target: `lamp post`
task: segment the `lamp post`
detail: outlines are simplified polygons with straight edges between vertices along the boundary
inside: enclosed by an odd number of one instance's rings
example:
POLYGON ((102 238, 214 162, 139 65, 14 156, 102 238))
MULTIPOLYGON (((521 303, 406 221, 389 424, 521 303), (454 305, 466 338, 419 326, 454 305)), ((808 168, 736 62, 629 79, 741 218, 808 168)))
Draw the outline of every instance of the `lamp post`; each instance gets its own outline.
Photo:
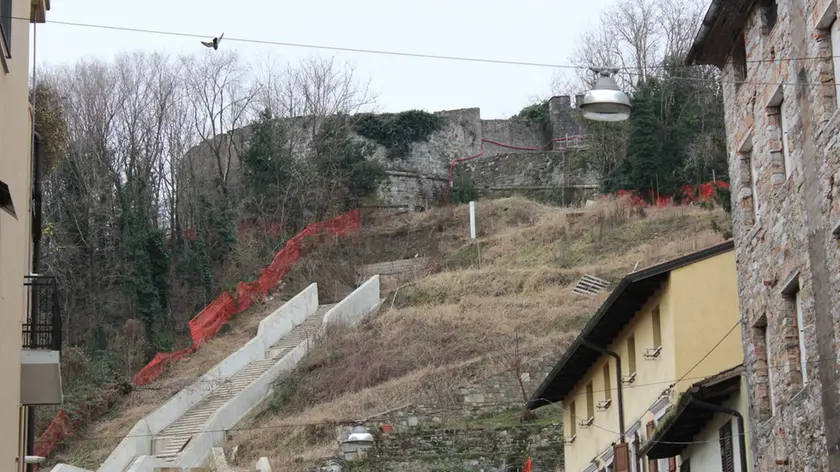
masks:
POLYGON ((617 122, 626 120, 630 117, 631 105, 628 96, 619 89, 612 76, 618 72, 619 68, 594 68, 589 69, 600 75, 593 89, 585 93, 581 106, 584 118, 595 121, 617 122))

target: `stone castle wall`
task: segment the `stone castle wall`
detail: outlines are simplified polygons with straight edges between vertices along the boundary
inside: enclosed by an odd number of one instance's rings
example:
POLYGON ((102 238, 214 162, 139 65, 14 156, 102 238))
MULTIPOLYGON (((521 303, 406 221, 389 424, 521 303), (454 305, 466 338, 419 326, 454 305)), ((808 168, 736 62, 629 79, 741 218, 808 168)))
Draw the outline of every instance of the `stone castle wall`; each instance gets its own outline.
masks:
POLYGON ((776 25, 769 25, 760 7, 753 7, 745 25, 746 59, 730 59, 723 71, 724 97, 732 182, 733 213, 745 359, 749 387, 751 447, 756 471, 840 470, 840 395, 838 391, 838 328, 840 324, 840 247, 832 230, 840 219, 840 190, 836 184, 840 167, 839 115, 835 94, 828 27, 837 13, 834 0, 799 2, 779 0, 776 25), (789 170, 786 166, 780 112, 786 114, 789 170), (796 299, 801 307, 804 342, 800 342, 796 299), (782 58, 826 58, 812 61, 772 60, 775 54, 782 58), (804 349, 805 363, 799 361, 804 349))
MULTIPOLYGON (((539 170, 533 167, 534 158, 529 157, 520 165, 510 157, 487 161, 490 157, 516 153, 528 156, 526 152, 482 141, 486 139, 518 148, 560 149, 550 144, 552 138, 580 134, 582 130, 576 119, 569 97, 554 97, 549 101, 550 121, 547 126, 522 120, 482 120, 479 108, 473 108, 435 112, 445 119, 443 128, 430 136, 427 141, 412 143, 410 155, 402 158, 388 159, 384 147, 378 146, 373 158, 385 163, 388 178, 378 193, 384 204, 426 208, 441 201, 448 183, 450 163, 456 159, 475 155, 483 151, 483 155, 471 162, 471 169, 499 168, 501 162, 502 173, 484 172, 479 176, 486 195, 490 194, 489 189, 511 186, 506 183, 514 179, 518 187, 542 187, 559 184, 564 181, 558 163, 562 161, 559 155, 567 151, 554 151, 558 154, 539 170), (552 178, 546 178, 544 172, 549 172, 552 178), (516 178, 520 174, 528 176, 516 178)), ((246 126, 217 138, 211 143, 203 143, 191 149, 184 158, 193 171, 182 170, 182 178, 208 178, 218 175, 218 164, 215 150, 219 150, 230 183, 241 179, 241 153, 250 134, 250 128, 246 126)), ((316 124, 306 117, 289 119, 291 145, 295 153, 303 158, 309 153, 316 124)), ((587 173, 587 181, 595 179, 587 173)))

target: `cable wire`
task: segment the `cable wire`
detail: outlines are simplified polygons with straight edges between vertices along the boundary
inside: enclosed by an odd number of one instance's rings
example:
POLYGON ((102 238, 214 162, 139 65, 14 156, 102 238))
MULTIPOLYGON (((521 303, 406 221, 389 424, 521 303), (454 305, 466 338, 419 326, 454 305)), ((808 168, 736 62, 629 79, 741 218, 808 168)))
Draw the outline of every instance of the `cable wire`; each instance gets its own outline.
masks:
MULTIPOLYGON (((337 51, 370 54, 408 57, 494 64, 577 70, 587 70, 590 66, 482 58, 463 56, 454 56, 374 49, 357 48, 266 40, 250 38, 224 37, 224 41, 230 41, 243 43, 337 51)), ((54 20, 47 20, 48 23, 59 25, 151 34, 200 39, 205 39, 212 36, 192 33, 100 24, 54 20)), ((724 81, 720 79, 710 78, 671 76, 675 79, 682 80, 736 84, 769 85, 790 85, 835 86, 834 83, 824 83, 724 81)), ((840 56, 812 56, 747 60, 746 64, 774 63, 813 60, 825 61, 840 57, 840 56)), ((628 71, 634 71, 646 69, 639 66, 623 66, 618 69, 628 71)), ((692 68, 696 66, 682 64, 669 66, 673 68, 692 68)), ((11 16, 11 19, 30 22, 30 18, 11 16)))

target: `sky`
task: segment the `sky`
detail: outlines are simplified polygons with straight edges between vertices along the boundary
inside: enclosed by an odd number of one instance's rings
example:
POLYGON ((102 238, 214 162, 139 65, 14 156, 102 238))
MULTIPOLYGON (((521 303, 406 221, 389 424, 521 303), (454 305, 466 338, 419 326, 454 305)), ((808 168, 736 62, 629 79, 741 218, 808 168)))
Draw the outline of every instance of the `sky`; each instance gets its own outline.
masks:
MULTIPOLYGON (((195 38, 55 24, 51 20, 205 35, 208 39, 223 32, 226 37, 318 45, 567 65, 576 41, 585 30, 592 27, 613 0, 591 0, 583 2, 568 0, 426 0, 409 2, 398 0, 315 0, 295 2, 280 0, 223 1, 219 0, 155 0, 133 1, 95 0, 52 0, 46 24, 38 25, 35 51, 38 67, 70 63, 87 56, 108 60, 123 52, 156 51, 177 55, 187 53, 213 54, 195 38)), ((538 97, 550 97, 552 79, 557 74, 575 72, 556 68, 495 64, 331 51, 284 46, 222 41, 221 47, 237 50, 244 58, 256 61, 267 56, 291 62, 308 55, 327 55, 353 64, 361 78, 370 78, 380 112, 395 112, 410 109, 436 111, 480 106, 482 118, 508 118, 538 97)))

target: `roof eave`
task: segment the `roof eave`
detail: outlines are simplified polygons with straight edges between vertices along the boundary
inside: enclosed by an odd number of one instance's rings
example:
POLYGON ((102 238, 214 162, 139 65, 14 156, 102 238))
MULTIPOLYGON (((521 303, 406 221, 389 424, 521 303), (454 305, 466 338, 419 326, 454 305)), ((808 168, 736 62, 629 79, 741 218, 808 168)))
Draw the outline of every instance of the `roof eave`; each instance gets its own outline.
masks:
POLYGON ((738 390, 740 386, 740 379, 744 372, 744 366, 742 364, 705 379, 691 386, 682 397, 676 407, 674 414, 670 415, 663 426, 640 447, 639 455, 647 455, 652 459, 659 459, 673 456, 667 452, 656 453, 658 449, 671 451, 684 449, 688 444, 676 445, 668 442, 666 437, 674 427, 678 427, 683 414, 691 405, 693 400, 707 400, 706 396, 723 395, 732 395, 730 389, 738 390), (739 382, 733 386, 732 381, 737 378, 739 382))
MULTIPOLYGON (((564 369, 569 361, 583 345, 583 340, 587 338, 602 321, 605 316, 629 286, 655 276, 669 273, 676 269, 734 250, 734 239, 729 239, 723 242, 689 254, 628 274, 623 278, 576 338, 572 345, 568 348, 561 359, 549 373, 526 404, 526 409, 540 408, 553 402, 542 397, 553 381, 564 369)), ((602 355, 593 351, 593 355, 602 355)))

